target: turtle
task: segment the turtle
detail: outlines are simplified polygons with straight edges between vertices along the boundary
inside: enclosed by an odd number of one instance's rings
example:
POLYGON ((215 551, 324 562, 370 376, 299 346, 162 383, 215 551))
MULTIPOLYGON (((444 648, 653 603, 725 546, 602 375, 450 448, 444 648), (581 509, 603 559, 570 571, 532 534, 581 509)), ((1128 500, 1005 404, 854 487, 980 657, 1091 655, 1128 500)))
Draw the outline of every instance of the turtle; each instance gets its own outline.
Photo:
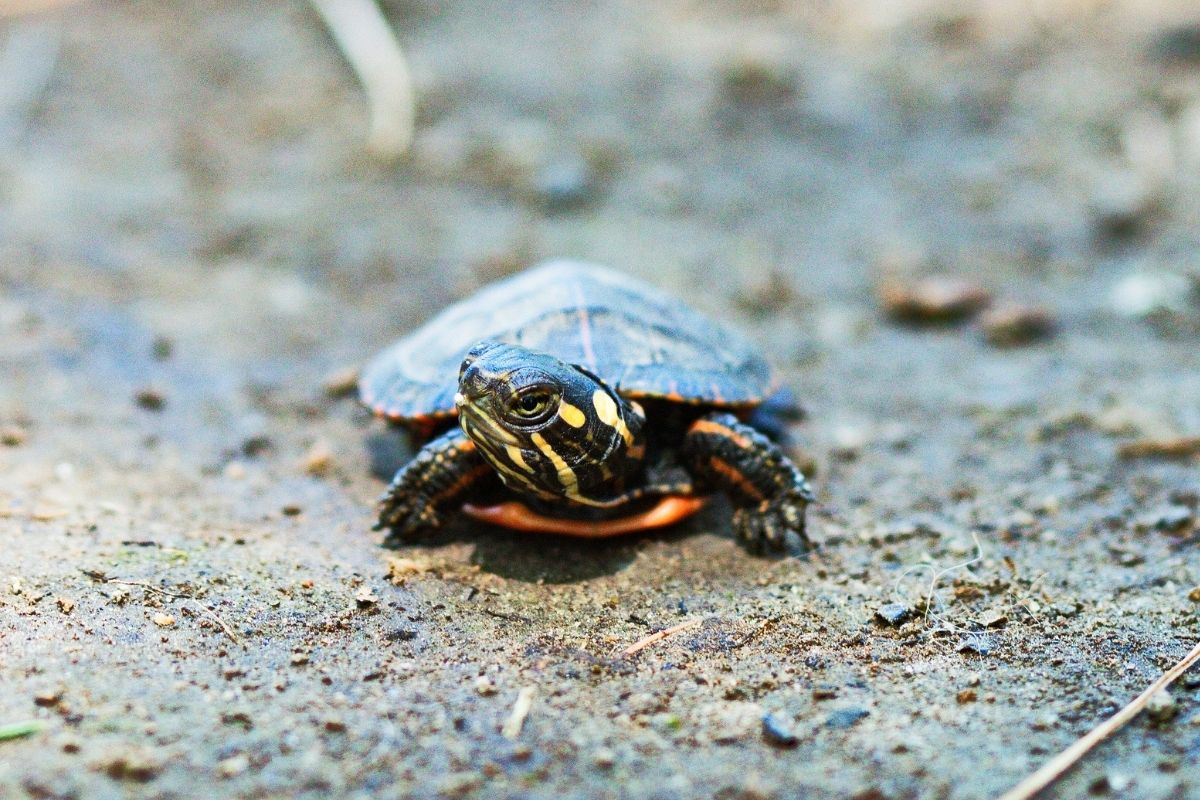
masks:
POLYGON ((450 306, 375 357, 360 375, 360 398, 376 415, 408 428, 420 450, 398 471, 381 500, 376 530, 388 531, 385 544, 414 541, 458 512, 518 530, 599 538, 671 524, 698 510, 710 495, 725 493, 733 505, 732 525, 738 539, 752 552, 781 551, 791 530, 806 544, 805 515, 813 494, 807 479, 776 442, 752 423, 773 393, 772 370, 749 341, 646 282, 595 263, 555 259, 489 285, 450 306))

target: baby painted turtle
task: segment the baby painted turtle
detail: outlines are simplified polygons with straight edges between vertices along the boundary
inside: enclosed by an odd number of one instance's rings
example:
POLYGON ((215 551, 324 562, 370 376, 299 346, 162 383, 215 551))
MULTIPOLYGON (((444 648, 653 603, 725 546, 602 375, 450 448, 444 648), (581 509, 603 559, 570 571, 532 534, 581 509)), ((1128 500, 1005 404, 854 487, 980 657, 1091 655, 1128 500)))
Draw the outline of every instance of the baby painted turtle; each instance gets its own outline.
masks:
POLYGON ((362 401, 378 415, 407 426, 422 449, 397 473, 382 500, 378 525, 398 540, 410 540, 460 510, 480 519, 521 530, 596 537, 670 524, 699 509, 708 495, 723 491, 734 505, 733 527, 740 540, 753 551, 782 550, 788 530, 805 540, 805 509, 813 497, 806 479, 777 444, 747 422, 771 392, 770 368, 746 340, 651 286, 604 267, 560 259, 489 286, 450 307, 379 355, 366 369, 359 384, 362 401))

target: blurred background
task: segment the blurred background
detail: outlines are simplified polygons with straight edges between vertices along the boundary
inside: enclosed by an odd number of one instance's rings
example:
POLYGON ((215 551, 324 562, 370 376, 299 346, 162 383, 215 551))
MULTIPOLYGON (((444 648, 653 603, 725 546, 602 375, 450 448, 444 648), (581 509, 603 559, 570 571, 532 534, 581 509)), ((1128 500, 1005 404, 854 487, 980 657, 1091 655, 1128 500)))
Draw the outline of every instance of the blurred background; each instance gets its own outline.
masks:
MULTIPOLYGON (((0 679, 0 720, 36 718, 40 732, 0 749, 0 793, 101 797, 126 789, 186 797, 198 774, 244 796, 401 791, 616 795, 614 774, 637 796, 774 797, 796 790, 859 798, 994 796, 1155 676, 1197 632, 1195 459, 1200 428, 1200 14, 1190 0, 487 2, 135 2, 0 0, 0 576, 0 679), (733 546, 719 512, 679 532, 592 548, 463 529, 388 566, 370 533, 379 450, 404 451, 346 397, 357 365, 452 300, 547 256, 595 260, 654 282, 757 340, 809 411, 795 437, 822 499, 813 523, 821 554, 762 563, 733 546), (647 668, 610 667, 613 650, 691 613, 708 621, 647 668), (496 734, 518 685, 534 681, 555 706, 532 712, 524 751, 496 734), (798 732, 802 758, 761 742, 757 720, 771 709, 798 732), (979 555, 930 619, 929 572, 979 555), (376 57, 386 63, 381 97, 355 71, 376 57), (382 139, 371 109, 382 103, 400 121, 382 139), (897 597, 903 616, 876 615, 897 597)), ((1131 732, 1062 791, 1194 797, 1198 710, 1194 684, 1161 728, 1131 732)))

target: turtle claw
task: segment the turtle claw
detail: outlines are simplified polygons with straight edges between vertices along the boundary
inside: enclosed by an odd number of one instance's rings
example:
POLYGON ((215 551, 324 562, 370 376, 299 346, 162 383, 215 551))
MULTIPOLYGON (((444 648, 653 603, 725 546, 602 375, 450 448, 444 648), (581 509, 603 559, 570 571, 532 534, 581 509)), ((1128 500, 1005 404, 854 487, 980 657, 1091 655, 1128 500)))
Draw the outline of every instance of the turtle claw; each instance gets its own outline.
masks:
POLYGON ((807 491, 800 488, 754 506, 747 506, 736 509, 733 516, 733 525, 738 538, 746 549, 755 554, 784 552, 788 531, 795 532, 803 544, 808 545, 809 541, 806 531, 805 509, 812 496, 807 491))
POLYGON ((402 491, 402 487, 394 484, 381 499, 379 517, 372 530, 387 530, 386 542, 410 542, 416 540, 423 532, 439 527, 442 523, 442 518, 428 498, 422 495, 402 491))

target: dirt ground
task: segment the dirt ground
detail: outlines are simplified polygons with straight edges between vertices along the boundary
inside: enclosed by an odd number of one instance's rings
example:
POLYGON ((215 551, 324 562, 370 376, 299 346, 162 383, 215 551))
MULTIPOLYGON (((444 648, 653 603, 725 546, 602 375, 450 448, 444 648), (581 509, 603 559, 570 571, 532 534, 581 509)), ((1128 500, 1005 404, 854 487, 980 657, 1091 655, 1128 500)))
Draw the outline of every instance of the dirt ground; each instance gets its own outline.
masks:
MULTIPOLYGON (((82 3, 0 20, 0 723, 38 722, 0 740, 0 797, 301 797, 992 798, 1138 694, 1200 638, 1197 457, 1158 458, 1141 444, 1200 433, 1200 20, 1191 2, 902 2, 898 0, 529 3, 398 0, 384 6, 409 54, 421 98, 412 157, 388 166, 363 154, 366 112, 360 88, 316 15, 304 2, 82 3), (758 559, 735 545, 722 504, 672 531, 589 545, 456 524, 421 545, 388 552, 370 530, 374 501, 407 445, 336 389, 346 373, 456 296, 550 255, 589 258, 649 279, 758 340, 809 412, 794 434, 821 500, 811 515, 815 551, 758 559), (1053 316, 1058 332, 1022 347, 995 346, 996 320, 930 327, 889 321, 876 291, 881 280, 916 288, 922 275, 954 275, 1053 316), (652 632, 689 621, 695 624, 628 657, 623 650, 652 632), (533 700, 520 731, 501 731, 525 689, 533 700)), ((1091 755, 1046 796, 1200 797, 1200 675, 1191 674, 1153 709, 1091 755)))

